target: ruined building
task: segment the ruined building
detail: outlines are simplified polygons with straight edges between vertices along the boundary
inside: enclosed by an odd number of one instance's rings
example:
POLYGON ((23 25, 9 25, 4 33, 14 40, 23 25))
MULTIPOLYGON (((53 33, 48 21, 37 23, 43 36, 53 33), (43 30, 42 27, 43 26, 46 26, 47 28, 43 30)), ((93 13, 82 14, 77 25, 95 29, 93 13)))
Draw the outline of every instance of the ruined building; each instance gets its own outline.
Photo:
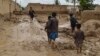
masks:
POLYGON ((12 13, 15 9, 16 6, 16 10, 20 10, 20 6, 13 1, 11 0, 0 0, 0 14, 6 14, 10 12, 11 11, 12 13), (11 5, 11 6, 10 7, 10 5, 11 5), (10 11, 10 9, 11 9, 11 10, 10 11))
POLYGON ((61 13, 65 13, 63 14, 67 13, 67 6, 65 5, 54 5, 46 4, 34 3, 29 3, 25 9, 26 12, 28 12, 30 7, 32 7, 35 12, 38 13, 49 13, 54 12, 61 13))

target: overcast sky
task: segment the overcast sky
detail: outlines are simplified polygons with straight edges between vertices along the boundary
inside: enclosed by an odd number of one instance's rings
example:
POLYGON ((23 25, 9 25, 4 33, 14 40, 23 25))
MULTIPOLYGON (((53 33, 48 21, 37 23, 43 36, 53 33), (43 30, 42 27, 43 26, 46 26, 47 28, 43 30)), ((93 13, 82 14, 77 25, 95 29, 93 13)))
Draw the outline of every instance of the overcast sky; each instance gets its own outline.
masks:
MULTIPOLYGON (((28 3, 36 3, 49 4, 54 4, 54 0, 17 0, 18 3, 22 5, 21 6, 25 7, 25 5, 26 7, 28 3)), ((66 4, 66 1, 65 0, 59 0, 61 4, 64 4, 62 5, 66 4)), ((94 3, 96 4, 100 4, 100 0, 95 0, 94 3)), ((70 4, 70 3, 69 2, 69 4, 70 4)))

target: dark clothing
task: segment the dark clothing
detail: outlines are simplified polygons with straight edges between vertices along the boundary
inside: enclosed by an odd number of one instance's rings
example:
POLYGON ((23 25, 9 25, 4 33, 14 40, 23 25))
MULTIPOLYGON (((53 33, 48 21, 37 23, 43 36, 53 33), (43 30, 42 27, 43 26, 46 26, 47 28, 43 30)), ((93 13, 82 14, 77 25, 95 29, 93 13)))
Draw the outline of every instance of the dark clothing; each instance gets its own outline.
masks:
POLYGON ((50 26, 47 24, 49 24, 49 20, 46 24, 45 30, 47 30, 47 35, 49 39, 50 31, 50 26))
POLYGON ((75 29, 75 27, 71 27, 72 31, 73 33, 75 29))
POLYGON ((70 18, 71 26, 71 27, 75 27, 78 22, 77 21, 74 17, 72 17, 70 18))
POLYGON ((50 20, 46 23, 45 31, 46 29, 48 33, 50 32, 50 28, 49 24, 50 20))
POLYGON ((49 38, 53 40, 55 40, 58 36, 58 20, 54 17, 52 17, 46 24, 45 30, 46 29, 47 29, 47 33, 49 38))
POLYGON ((58 20, 57 19, 53 17, 53 19, 52 17, 49 23, 50 27, 50 31, 53 32, 58 32, 58 20))
POLYGON ((29 11, 29 15, 33 20, 34 16, 34 13, 36 13, 32 10, 33 11, 29 11))
POLYGON ((82 31, 75 31, 74 40, 75 38, 75 43, 77 47, 81 47, 83 43, 84 38, 85 36, 84 37, 84 32, 82 31))
POLYGON ((72 31, 72 33, 75 29, 76 24, 78 23, 76 19, 73 17, 71 17, 70 20, 72 31))

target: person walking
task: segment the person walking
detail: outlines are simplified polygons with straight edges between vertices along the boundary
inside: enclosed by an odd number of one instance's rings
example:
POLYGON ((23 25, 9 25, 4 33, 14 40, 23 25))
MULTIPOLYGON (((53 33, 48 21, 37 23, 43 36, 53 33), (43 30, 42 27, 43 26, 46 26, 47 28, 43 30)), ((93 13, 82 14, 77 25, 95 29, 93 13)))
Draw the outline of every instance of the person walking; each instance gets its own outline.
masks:
POLYGON ((45 31, 47 32, 48 39, 48 43, 51 44, 51 39, 49 37, 51 31, 50 30, 50 25, 49 25, 51 20, 51 16, 48 16, 48 20, 45 27, 45 31))
POLYGON ((75 31, 75 27, 77 23, 78 23, 76 19, 71 12, 70 17, 70 21, 72 33, 75 31))
POLYGON ((76 26, 77 30, 74 32, 74 36, 73 36, 75 41, 74 42, 76 46, 77 50, 77 53, 81 53, 82 49, 83 42, 85 38, 84 33, 80 28, 81 28, 81 24, 77 24, 76 26))
POLYGON ((29 14, 29 15, 31 19, 32 22, 34 17, 35 11, 31 8, 33 7, 30 7, 29 14))
POLYGON ((48 23, 48 28, 49 26, 50 32, 49 37, 51 41, 50 44, 52 48, 56 48, 57 46, 55 42, 56 38, 58 38, 58 23, 59 23, 56 17, 58 15, 54 12, 53 11, 52 16, 48 23))

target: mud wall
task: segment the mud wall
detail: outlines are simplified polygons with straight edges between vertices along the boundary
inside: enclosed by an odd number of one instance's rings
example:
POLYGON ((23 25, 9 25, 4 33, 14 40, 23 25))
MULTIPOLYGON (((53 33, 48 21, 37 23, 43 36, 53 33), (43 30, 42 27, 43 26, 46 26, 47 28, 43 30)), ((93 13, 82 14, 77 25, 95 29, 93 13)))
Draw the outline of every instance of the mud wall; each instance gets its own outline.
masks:
MULTIPOLYGON (((59 24, 63 24, 67 22, 69 20, 68 15, 64 14, 57 14, 57 19, 59 20, 59 24)), ((36 18, 40 23, 46 23, 48 20, 48 14, 38 14, 36 18)))
POLYGON ((37 4, 29 3, 25 10, 27 12, 28 12, 30 7, 33 7, 34 11, 38 13, 49 13, 53 12, 62 13, 67 13, 67 6, 61 5, 49 5, 41 4, 37 4))
POLYGON ((96 6, 95 11, 100 11, 100 6, 96 6))
MULTIPOLYGON (((9 13, 10 9, 9 11, 9 7, 10 1, 11 1, 11 11, 12 13, 14 9, 15 11, 15 2, 11 0, 7 0, 0 0, 0 14, 4 14, 9 13)), ((17 3, 16 8, 18 10, 20 10, 20 7, 17 3)))
POLYGON ((100 20, 100 11, 90 10, 86 10, 88 11, 83 11, 81 15, 81 19, 83 22, 88 20, 91 19, 95 19, 100 20))

